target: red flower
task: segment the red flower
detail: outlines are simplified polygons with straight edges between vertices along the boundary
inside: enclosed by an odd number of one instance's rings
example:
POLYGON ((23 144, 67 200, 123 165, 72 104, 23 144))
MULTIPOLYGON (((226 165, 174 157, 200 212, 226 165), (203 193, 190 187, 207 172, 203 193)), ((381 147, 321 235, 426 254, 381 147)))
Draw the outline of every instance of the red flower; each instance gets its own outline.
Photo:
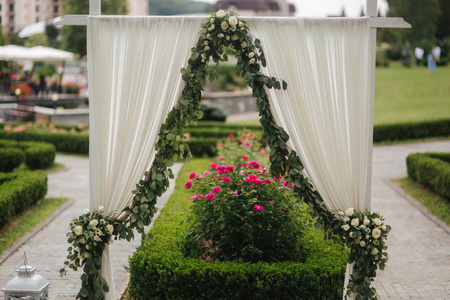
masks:
POLYGON ((269 179, 265 179, 264 182, 264 183, 269 184, 271 184, 271 181, 269 179))
POLYGON ((217 166, 218 165, 214 163, 210 163, 210 167, 211 169, 215 169, 217 166))
POLYGON ((255 204, 253 208, 255 212, 256 211, 262 212, 264 208, 262 207, 264 206, 257 205, 255 204))
POLYGON ((189 179, 193 179, 193 178, 197 177, 197 174, 194 172, 189 175, 189 179))
POLYGON ((213 187, 212 191, 213 191, 214 194, 219 192, 223 189, 220 187, 213 187))
POLYGON ((225 159, 223 158, 225 157, 221 156, 219 157, 219 161, 221 161, 225 159))
POLYGON ((234 135, 230 134, 229 133, 228 138, 232 139, 233 137, 234 139, 234 135))
POLYGON ((255 179, 254 182, 257 186, 258 185, 262 184, 262 180, 260 179, 255 179))
POLYGON ((215 195, 212 193, 205 195, 205 197, 207 200, 211 200, 215 198, 215 195))
POLYGON ((250 157, 247 156, 242 156, 242 159, 246 160, 250 157))
POLYGON ((193 184, 192 181, 187 181, 185 184, 185 188, 188 189, 190 189, 191 188, 193 184))
POLYGON ((222 180, 222 182, 231 182, 231 178, 229 177, 223 177, 222 180))

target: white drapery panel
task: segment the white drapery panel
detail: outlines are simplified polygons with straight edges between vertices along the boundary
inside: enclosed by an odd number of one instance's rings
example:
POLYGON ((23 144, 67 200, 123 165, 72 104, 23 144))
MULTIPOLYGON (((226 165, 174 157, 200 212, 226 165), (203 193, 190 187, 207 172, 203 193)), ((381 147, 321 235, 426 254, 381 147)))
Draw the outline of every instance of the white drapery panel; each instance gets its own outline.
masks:
MULTIPOLYGON (((115 210, 119 212, 127 206, 132 196, 131 192, 154 160, 154 146, 161 126, 169 112, 177 102, 184 84, 180 72, 190 56, 190 50, 196 41, 202 18, 138 17, 113 17, 93 16, 88 18, 88 58, 90 105, 90 208, 94 210, 103 205, 107 214, 115 210)), ((115 299, 114 284, 108 248, 103 254, 101 276, 106 279, 110 287, 110 292, 106 294, 106 300, 115 299)))
MULTIPOLYGON (((269 90, 272 111, 277 123, 285 129, 290 136, 289 146, 297 152, 310 179, 321 195, 328 209, 332 210, 353 207, 361 210, 370 209, 371 197, 371 178, 373 123, 373 105, 371 97, 373 86, 370 75, 373 67, 369 18, 338 19, 264 19, 254 18, 249 20, 252 35, 260 38, 266 55, 267 67, 262 71, 267 75, 283 79, 289 84, 286 91, 269 90)), ((347 266, 346 285, 353 267, 347 266)))

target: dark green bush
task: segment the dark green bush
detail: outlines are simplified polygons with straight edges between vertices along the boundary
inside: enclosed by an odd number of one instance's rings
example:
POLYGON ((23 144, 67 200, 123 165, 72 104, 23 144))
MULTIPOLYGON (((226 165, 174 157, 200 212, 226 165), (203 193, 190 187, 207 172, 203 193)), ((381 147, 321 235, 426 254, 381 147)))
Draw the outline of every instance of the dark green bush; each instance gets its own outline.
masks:
POLYGON ((0 172, 10 172, 16 168, 23 162, 24 158, 24 154, 22 150, 18 148, 1 148, 0 146, 0 172))
POLYGON ((445 120, 427 121, 424 122, 398 124, 380 125, 374 126, 373 142, 391 141, 417 139, 435 137, 441 137, 450 135, 450 119, 445 120))
POLYGON ((32 171, 28 172, 24 172, 4 175, 0 173, 0 228, 7 224, 11 218, 37 202, 45 196, 47 192, 47 175, 42 171, 32 171))
POLYGON ((419 183, 424 185, 448 200, 450 200, 450 153, 415 153, 408 155, 406 160, 408 176, 419 183))
POLYGON ((220 121, 224 122, 226 119, 227 115, 224 111, 217 107, 213 106, 203 105, 202 103, 201 108, 201 112, 202 110, 203 114, 202 120, 207 121, 220 121))
POLYGON ((10 166, 4 170, 0 168, 4 172, 9 172, 20 165, 20 163, 24 161, 27 166, 32 170, 39 169, 44 169, 49 167, 54 161, 56 153, 56 149, 53 145, 49 143, 37 142, 20 142, 9 140, 0 140, 0 150, 5 149, 15 149, 14 151, 10 150, 6 150, 11 153, 15 153, 15 160, 12 156, 10 161, 5 160, 7 159, 1 161, 0 164, 5 164, 10 166), (16 166, 11 169, 12 165, 16 166), (20 162, 18 160, 21 156, 20 162), (20 152, 22 154, 20 157, 20 152))
POLYGON ((200 157, 207 156, 211 157, 216 155, 217 153, 216 145, 217 143, 217 138, 190 138, 187 142, 188 145, 193 156, 200 157))

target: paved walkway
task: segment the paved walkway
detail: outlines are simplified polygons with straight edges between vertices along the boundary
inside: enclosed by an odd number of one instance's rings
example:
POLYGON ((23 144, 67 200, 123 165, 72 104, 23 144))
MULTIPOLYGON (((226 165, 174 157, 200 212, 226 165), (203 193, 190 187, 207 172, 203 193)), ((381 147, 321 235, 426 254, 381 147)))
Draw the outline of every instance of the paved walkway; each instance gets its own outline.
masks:
MULTIPOLYGON (((378 146, 374 148, 373 165, 373 210, 382 213, 393 228, 388 240, 390 259, 384 272, 380 272, 376 279, 375 284, 381 299, 450 299, 450 228, 438 222, 440 227, 425 213, 393 189, 387 180, 406 176, 405 158, 409 153, 431 151, 450 151, 450 140, 433 142, 391 146, 378 146)), ((28 262, 38 268, 38 273, 51 281, 50 299, 74 299, 80 287, 79 280, 80 273, 71 271, 61 279, 58 272, 65 260, 67 244, 65 236, 68 222, 82 212, 88 205, 89 194, 88 171, 88 158, 58 155, 56 161, 67 166, 65 170, 49 174, 49 188, 48 197, 66 196, 74 203, 58 215, 39 231, 35 233, 21 245, 6 252, 0 257, 0 289, 15 275, 15 269, 22 264, 23 251, 27 252, 28 262)), ((139 238, 131 243, 123 242, 114 242, 111 248, 114 264, 115 287, 118 299, 123 292, 128 280, 128 274, 122 267, 127 264, 128 257, 140 243, 139 238)), ((163 205, 170 193, 166 193, 159 206, 163 205)), ((4 295, 0 290, 0 299, 4 295)))

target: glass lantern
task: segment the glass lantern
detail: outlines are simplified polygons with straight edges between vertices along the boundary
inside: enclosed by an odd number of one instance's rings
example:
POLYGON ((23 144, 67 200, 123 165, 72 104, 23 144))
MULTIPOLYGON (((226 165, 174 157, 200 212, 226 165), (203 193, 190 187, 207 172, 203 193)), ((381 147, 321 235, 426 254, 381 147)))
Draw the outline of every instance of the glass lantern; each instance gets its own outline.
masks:
POLYGON ((4 293, 4 300, 49 300, 49 287, 50 283, 44 277, 35 274, 36 268, 32 266, 28 265, 24 265, 17 269, 18 275, 10 281, 8 283, 5 288, 1 289, 4 293))

